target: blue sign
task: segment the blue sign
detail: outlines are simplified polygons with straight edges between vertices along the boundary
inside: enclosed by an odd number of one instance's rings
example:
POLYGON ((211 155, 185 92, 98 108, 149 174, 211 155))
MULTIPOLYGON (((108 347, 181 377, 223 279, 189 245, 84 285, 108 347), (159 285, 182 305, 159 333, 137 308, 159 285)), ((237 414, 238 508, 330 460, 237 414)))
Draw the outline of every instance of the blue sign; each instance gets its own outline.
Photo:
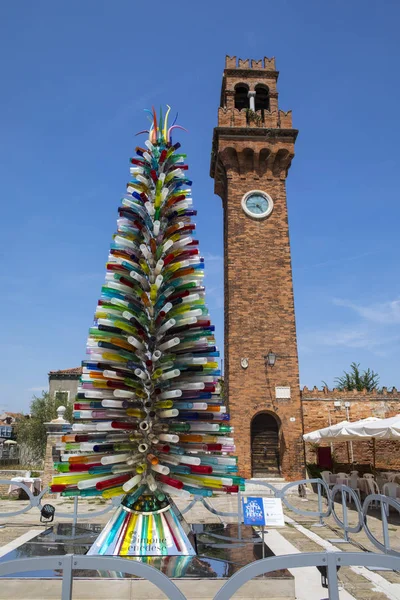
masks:
POLYGON ((259 497, 248 497, 243 499, 243 509, 244 525, 266 525, 263 498, 259 497))
POLYGON ((14 429, 10 426, 0 426, 0 438, 11 438, 12 436, 12 429, 14 429))

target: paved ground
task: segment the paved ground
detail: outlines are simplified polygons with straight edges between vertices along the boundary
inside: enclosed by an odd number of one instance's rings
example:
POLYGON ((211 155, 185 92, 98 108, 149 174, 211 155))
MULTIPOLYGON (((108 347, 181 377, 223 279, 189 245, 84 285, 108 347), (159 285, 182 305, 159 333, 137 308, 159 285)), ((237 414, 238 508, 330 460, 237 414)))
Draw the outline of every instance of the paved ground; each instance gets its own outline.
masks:
MULTIPOLYGON (((334 543, 334 538, 343 539, 343 534, 332 515, 324 520, 326 527, 313 527, 317 521, 315 517, 301 516, 285 507, 284 513, 287 518, 296 522, 288 523, 285 528, 280 528, 279 533, 295 547, 302 552, 319 552, 324 550, 323 541, 330 540, 334 550, 357 552, 362 550, 373 551, 377 550, 367 536, 364 531, 348 535, 351 543, 347 544, 334 543), (308 531, 314 540, 307 536, 308 531), (297 523, 301 527, 296 527, 297 523)), ((342 568, 339 573, 339 578, 345 590, 359 600, 384 600, 388 598, 400 599, 400 574, 392 571, 379 571, 379 573, 371 573, 368 569, 352 568, 342 568), (366 575, 371 576, 377 581, 371 582, 358 572, 362 571, 366 575), (385 582, 389 583, 386 587, 385 582)), ((390 512, 389 523, 389 532, 392 547, 400 552, 400 515, 390 512)), ((295 496, 290 496, 290 501, 294 507, 306 511, 318 511, 317 497, 311 493, 305 501, 295 496)), ((378 540, 382 541, 380 511, 375 510, 368 513, 368 526, 378 540)), ((215 497, 212 501, 213 506, 224 511, 237 510, 237 504, 236 500, 215 497)), ((349 524, 354 526, 357 522, 357 513, 353 510, 349 510, 349 524)), ((341 507, 337 507, 337 516, 342 517, 341 507)), ((224 520, 233 522, 234 519, 224 518, 224 520)))
MULTIPOLYGON (((324 520, 327 525, 318 528, 314 527, 316 521, 315 517, 300 516, 285 507, 286 526, 275 531, 270 537, 272 549, 279 548, 277 554, 287 554, 297 550, 301 552, 312 552, 323 551, 327 545, 331 549, 345 551, 376 550, 364 531, 356 534, 350 534, 350 544, 335 543, 335 539, 343 538, 342 532, 332 516, 324 520)), ((343 591, 341 598, 361 600, 400 600, 400 573, 387 571, 372 572, 364 568, 353 567, 351 568, 342 568, 339 573, 339 578, 347 594, 343 591)), ((33 509, 26 513, 11 517, 0 517, 0 548, 33 529, 41 529, 38 509, 33 509)), ((221 519, 210 512, 198 502, 185 516, 188 522, 216 522, 221 519)), ((392 547, 400 550, 400 515, 390 513, 389 530, 392 547)), ((233 512, 237 511, 237 499, 233 497, 219 497, 211 499, 210 504, 220 511, 233 512)), ((317 498, 311 493, 306 500, 293 496, 289 496, 293 506, 302 510, 317 511, 317 498)), ((368 516, 368 524, 371 531, 378 539, 382 539, 380 513, 372 510, 368 516)), ((22 509, 29 502, 0 500, 0 513, 22 509)), ((86 500, 79 503, 81 511, 87 513, 96 512, 104 507, 98 500, 86 500)), ((53 499, 49 501, 60 511, 67 513, 73 513, 73 502, 68 499, 53 499)), ((355 524, 357 520, 355 511, 349 510, 349 524, 355 524)), ((111 514, 106 514, 94 519, 99 523, 106 523, 111 514)), ((236 522, 235 518, 222 517, 223 522, 236 522)), ((181 509, 188 503, 177 500, 177 504, 181 509)), ((298 598, 302 600, 303 596, 299 591, 298 598)), ((69 520, 60 516, 59 521, 69 520)), ((306 595, 305 599, 312 597, 306 595)))

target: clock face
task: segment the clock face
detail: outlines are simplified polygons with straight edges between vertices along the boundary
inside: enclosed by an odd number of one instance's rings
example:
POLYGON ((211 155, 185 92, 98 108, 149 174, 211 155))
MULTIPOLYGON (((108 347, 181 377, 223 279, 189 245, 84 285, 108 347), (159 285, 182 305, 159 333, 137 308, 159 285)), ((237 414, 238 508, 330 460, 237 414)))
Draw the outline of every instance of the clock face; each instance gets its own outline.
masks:
POLYGON ((242 200, 242 206, 245 213, 250 216, 254 218, 261 219, 267 217, 272 211, 273 207, 273 203, 271 198, 266 193, 259 190, 254 190, 245 194, 242 200))
POLYGON ((246 205, 248 209, 252 214, 256 215, 260 215, 265 213, 268 209, 268 200, 262 195, 258 193, 253 193, 248 197, 246 201, 246 205))

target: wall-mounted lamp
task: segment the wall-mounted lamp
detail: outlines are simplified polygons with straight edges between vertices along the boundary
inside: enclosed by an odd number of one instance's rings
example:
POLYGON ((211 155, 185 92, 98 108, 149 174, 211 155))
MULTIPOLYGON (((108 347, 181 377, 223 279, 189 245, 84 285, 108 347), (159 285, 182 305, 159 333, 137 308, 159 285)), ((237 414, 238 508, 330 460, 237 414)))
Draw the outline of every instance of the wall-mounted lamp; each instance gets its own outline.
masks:
POLYGON ((276 353, 272 352, 272 350, 270 350, 266 356, 264 356, 266 366, 273 367, 275 364, 277 356, 276 353))
POLYGON ((287 355, 277 354, 271 350, 264 357, 266 367, 270 367, 272 368, 275 364, 277 359, 283 359, 281 358, 288 359, 297 359, 297 356, 291 356, 287 355))

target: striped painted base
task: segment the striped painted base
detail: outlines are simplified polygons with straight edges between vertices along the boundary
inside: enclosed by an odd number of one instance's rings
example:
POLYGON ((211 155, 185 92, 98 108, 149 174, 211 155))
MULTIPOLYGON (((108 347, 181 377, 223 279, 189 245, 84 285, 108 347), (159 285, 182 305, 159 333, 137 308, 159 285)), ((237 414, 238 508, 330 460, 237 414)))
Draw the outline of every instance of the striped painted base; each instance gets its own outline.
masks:
POLYGON ((184 520, 178 509, 170 499, 165 507, 155 511, 145 512, 128 508, 129 502, 125 502, 129 495, 119 507, 88 552, 88 555, 109 555, 125 557, 136 556, 170 556, 174 555, 191 556, 196 554, 194 547, 189 538, 191 536, 189 527, 184 520))

